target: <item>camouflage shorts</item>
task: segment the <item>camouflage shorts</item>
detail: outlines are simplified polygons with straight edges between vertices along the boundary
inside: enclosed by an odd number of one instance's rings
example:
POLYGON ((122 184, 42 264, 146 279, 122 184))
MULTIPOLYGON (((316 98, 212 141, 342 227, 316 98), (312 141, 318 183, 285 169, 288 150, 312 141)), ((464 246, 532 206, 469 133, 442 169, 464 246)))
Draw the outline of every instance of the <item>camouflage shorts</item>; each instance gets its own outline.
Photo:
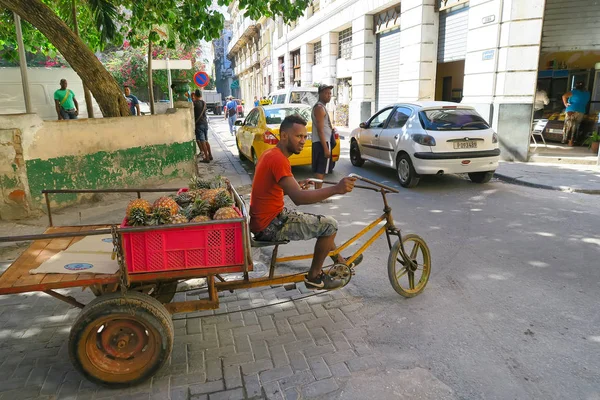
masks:
POLYGON ((325 236, 331 236, 337 232, 337 221, 331 217, 287 210, 285 208, 263 231, 255 235, 256 240, 265 241, 288 241, 308 240, 325 236))

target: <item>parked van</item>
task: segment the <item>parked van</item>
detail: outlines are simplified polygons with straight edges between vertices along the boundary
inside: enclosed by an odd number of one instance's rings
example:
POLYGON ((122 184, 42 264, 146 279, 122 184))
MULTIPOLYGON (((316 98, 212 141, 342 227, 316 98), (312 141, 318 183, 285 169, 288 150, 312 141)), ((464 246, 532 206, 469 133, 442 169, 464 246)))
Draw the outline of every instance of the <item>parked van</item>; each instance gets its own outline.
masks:
POLYGON ((292 87, 292 88, 276 90, 269 94, 269 98, 273 104, 280 104, 299 103, 308 105, 312 107, 318 100, 318 87, 292 87))
MULTIPOLYGON (((58 119, 54 100, 54 92, 60 88, 60 80, 64 78, 68 83, 68 88, 74 92, 79 105, 79 118, 88 118, 82 82, 76 72, 70 68, 46 68, 28 67, 29 89, 34 113, 38 114, 42 119, 49 120, 58 119)), ((17 114, 26 112, 22 84, 20 69, 11 67, 0 68, 0 114, 17 114)), ((101 118, 102 114, 96 101, 92 98, 95 118, 101 118)))

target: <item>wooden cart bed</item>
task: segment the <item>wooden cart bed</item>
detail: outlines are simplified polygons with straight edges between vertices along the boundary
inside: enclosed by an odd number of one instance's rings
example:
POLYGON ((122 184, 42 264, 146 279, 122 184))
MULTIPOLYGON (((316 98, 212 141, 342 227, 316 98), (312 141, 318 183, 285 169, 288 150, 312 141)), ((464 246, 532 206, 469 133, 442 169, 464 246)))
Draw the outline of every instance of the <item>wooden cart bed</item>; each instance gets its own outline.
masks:
MULTIPOLYGON (((61 251, 85 237, 78 237, 68 238, 59 238, 39 240, 34 241, 11 265, 0 277, 0 295, 12 294, 75 287, 83 287, 95 284, 107 284, 120 282, 118 273, 112 275, 84 273, 76 274, 61 274, 57 273, 45 274, 29 274, 30 270, 38 268, 42 263, 61 251)), ((101 228, 107 228, 111 226, 96 226, 58 227, 50 227, 43 233, 48 234, 85 231, 101 228)))

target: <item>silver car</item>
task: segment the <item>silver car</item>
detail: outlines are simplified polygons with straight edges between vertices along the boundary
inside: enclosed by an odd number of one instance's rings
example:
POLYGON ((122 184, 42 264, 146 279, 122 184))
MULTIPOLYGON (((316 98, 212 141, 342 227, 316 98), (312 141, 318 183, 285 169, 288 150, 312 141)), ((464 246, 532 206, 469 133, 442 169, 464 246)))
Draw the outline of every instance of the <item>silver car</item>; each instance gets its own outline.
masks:
POLYGON ((380 165, 396 169, 401 186, 409 188, 417 185, 421 175, 455 173, 467 173, 472 182, 485 183, 491 179, 498 165, 500 153, 498 138, 496 134, 482 117, 471 107, 455 103, 433 101, 435 102, 417 102, 397 104, 383 108, 352 132, 350 154, 351 161, 354 166, 362 166, 366 160, 380 165))

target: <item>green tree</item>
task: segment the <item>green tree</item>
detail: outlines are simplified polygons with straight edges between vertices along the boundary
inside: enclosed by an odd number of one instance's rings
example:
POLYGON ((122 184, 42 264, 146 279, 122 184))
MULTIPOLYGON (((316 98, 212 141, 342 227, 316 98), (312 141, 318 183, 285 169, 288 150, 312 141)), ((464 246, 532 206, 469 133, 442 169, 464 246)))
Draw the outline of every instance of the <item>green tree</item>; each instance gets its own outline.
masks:
MULTIPOLYGON (((51 0, 0 0, 0 6, 16 13, 42 33, 57 51, 59 51, 80 77, 85 85, 89 87, 100 107, 104 116, 111 117, 130 114, 127 104, 116 81, 95 56, 93 52, 83 40, 77 36, 59 16, 60 11, 56 7, 50 8, 46 2, 52 4, 51 0)), ((147 33, 151 43, 160 43, 166 41, 166 47, 174 48, 176 44, 175 35, 168 35, 165 40, 154 30, 159 26, 166 26, 169 30, 174 32, 182 43, 193 43, 202 39, 208 40, 218 38, 223 27, 224 19, 220 13, 210 9, 211 0, 126 0, 118 2, 114 0, 104 0, 108 3, 121 6, 122 12, 117 15, 117 19, 122 23, 124 34, 134 46, 141 44, 138 39, 147 33)), ((244 10, 245 15, 255 19, 263 16, 272 17, 280 14, 286 22, 294 20, 303 14, 311 0, 240 0, 239 7, 244 10)), ((219 6, 228 6, 233 0, 218 0, 219 6)), ((40 43, 29 42, 29 46, 40 46, 40 43)))

